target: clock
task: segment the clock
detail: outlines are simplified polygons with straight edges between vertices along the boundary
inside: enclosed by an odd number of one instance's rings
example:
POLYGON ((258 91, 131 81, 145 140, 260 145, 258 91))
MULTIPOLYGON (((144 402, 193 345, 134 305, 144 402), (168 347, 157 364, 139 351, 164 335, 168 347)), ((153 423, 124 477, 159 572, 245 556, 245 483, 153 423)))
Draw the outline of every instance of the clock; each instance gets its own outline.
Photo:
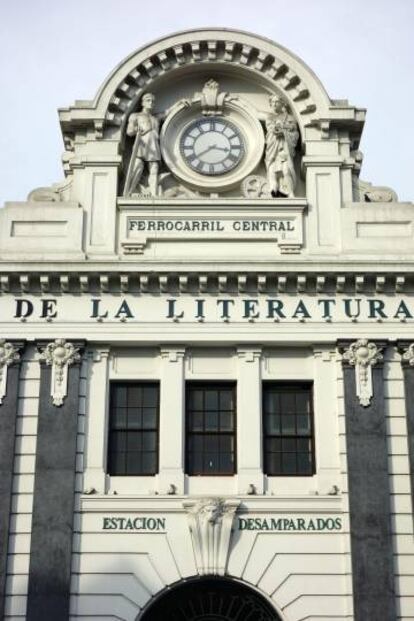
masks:
POLYGON ((195 120, 185 127, 180 139, 180 152, 186 164, 193 170, 203 175, 222 175, 236 168, 241 162, 245 154, 244 138, 239 128, 229 120, 218 117, 203 117, 195 120))
POLYGON ((180 182, 197 192, 215 193, 239 188, 242 181, 256 169, 262 159, 265 143, 264 131, 255 109, 241 98, 234 98, 226 102, 224 115, 215 114, 211 116, 203 114, 203 109, 200 102, 194 101, 186 105, 179 102, 170 109, 162 125, 160 136, 160 143, 162 158, 167 170, 180 182))

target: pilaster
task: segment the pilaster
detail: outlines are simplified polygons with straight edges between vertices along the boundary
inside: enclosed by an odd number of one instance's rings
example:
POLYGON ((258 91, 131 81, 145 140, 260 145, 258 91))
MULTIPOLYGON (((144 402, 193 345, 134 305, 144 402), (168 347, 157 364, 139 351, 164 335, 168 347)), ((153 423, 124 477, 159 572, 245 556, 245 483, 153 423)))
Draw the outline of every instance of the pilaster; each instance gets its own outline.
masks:
POLYGON ((184 467, 185 417, 185 392, 184 365, 185 347, 161 347, 160 423, 159 435, 160 439, 159 448, 159 466, 158 487, 159 493, 171 493, 184 494, 184 467))
POLYGON ((391 533, 391 513, 384 395, 383 358, 381 353, 386 345, 385 341, 370 342, 363 339, 357 341, 343 341, 337 344, 343 353, 343 366, 347 455, 353 588, 355 621, 395 621, 396 616, 393 567, 393 553, 391 533))
POLYGON ((57 351, 51 362, 45 356, 51 343, 38 343, 40 348, 41 375, 34 489, 27 609, 26 621, 43 621, 48 618, 57 621, 66 621, 69 617, 69 609, 75 480, 75 469, 78 415, 79 407, 80 355, 81 342, 61 343, 59 347, 73 346, 74 355, 66 362, 67 390, 62 403, 57 403, 53 396, 52 374, 57 372, 54 367, 63 357, 62 352, 57 351))
POLYGON ((237 410, 237 456, 238 490, 239 494, 254 493, 262 494, 264 489, 264 482, 262 462, 262 417, 261 362, 262 350, 260 346, 242 346, 237 348, 238 363, 237 410))
POLYGON ((317 491, 322 494, 332 493, 336 486, 339 490, 340 474, 340 469, 337 414, 336 361, 337 354, 332 350, 332 346, 322 347, 318 346, 313 349, 314 357, 314 387, 313 392, 314 412, 318 414, 314 416, 315 453, 317 462, 316 466, 317 478, 317 491))
POLYGON ((106 471, 108 424, 109 392, 109 368, 110 348, 97 348, 88 353, 89 385, 89 394, 87 412, 86 450, 85 461, 84 488, 87 492, 95 491, 101 493, 106 493, 106 471))
POLYGON ((10 516, 12 492, 14 455, 19 383, 21 361, 20 352, 24 345, 23 341, 8 341, 2 340, 0 344, 0 384, 1 388, 0 411, 0 540, 0 548, 0 616, 2 620, 4 612, 6 579, 8 544, 9 538, 10 516))
POLYGON ((412 509, 413 516, 414 514, 414 341, 398 341, 398 348, 401 354, 401 360, 404 379, 405 405, 407 420, 408 452, 409 459, 412 509))

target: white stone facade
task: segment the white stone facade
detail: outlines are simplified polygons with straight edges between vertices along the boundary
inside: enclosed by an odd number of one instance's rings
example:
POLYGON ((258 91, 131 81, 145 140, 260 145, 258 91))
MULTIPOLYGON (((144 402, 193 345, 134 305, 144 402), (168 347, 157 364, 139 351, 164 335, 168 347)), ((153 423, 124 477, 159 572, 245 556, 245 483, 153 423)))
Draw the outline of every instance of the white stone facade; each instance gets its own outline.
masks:
MULTIPOLYGON (((6 341, 26 341, 20 370, 4 619, 34 619, 28 611, 32 517, 40 378, 38 344, 83 342, 76 415, 78 423, 70 591, 70 619, 151 621, 150 603, 168 588, 198 576, 223 576, 249 586, 271 604, 279 621, 358 620, 352 559, 344 378, 340 340, 381 344, 393 563, 395 620, 414 620, 414 542, 408 420, 400 342, 412 343, 414 319, 414 205, 399 202, 394 191, 359 180, 362 156, 358 149, 366 113, 342 100, 331 100, 311 70, 288 50, 258 36, 234 31, 208 29, 171 35, 132 54, 109 76, 93 101, 81 101, 59 112, 65 144, 65 182, 32 191, 26 203, 7 203, 0 213, 0 326, 6 341), (152 476, 110 476, 107 470, 111 385, 117 382, 156 382, 160 389, 158 470, 152 476), (272 382, 312 384, 315 472, 310 476, 268 476, 264 468, 262 388, 272 382), (236 386, 236 473, 225 476, 190 476, 187 467, 187 385, 194 383, 225 382, 236 386), (190 167, 180 143, 191 122, 226 119, 239 128, 243 149, 226 171, 190 167), (131 114, 142 114, 144 93, 154 93, 150 143, 129 120, 131 114), (285 107, 282 130, 269 102, 272 96, 282 97, 285 107), (276 124, 281 160, 270 151, 271 122, 276 124), (280 184, 273 197, 270 190, 272 174, 280 184)), ((71 357, 51 364, 52 385, 48 396, 58 410, 67 398, 71 357)), ((353 361, 368 418, 377 383, 370 378, 379 359, 353 361)), ((217 135, 212 131, 205 150, 213 154, 217 135)))

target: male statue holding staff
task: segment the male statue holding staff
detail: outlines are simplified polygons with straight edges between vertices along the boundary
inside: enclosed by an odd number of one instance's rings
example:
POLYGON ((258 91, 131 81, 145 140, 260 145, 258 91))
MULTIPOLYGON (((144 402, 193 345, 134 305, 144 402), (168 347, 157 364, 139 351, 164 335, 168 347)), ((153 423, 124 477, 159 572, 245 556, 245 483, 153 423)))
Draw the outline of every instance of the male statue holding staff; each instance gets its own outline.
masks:
POLYGON ((128 197, 132 195, 137 189, 144 171, 145 163, 147 163, 148 169, 148 181, 149 191, 151 196, 157 196, 158 192, 158 180, 159 164, 161 159, 161 155, 159 143, 159 120, 152 114, 155 98, 152 93, 147 93, 142 96, 141 103, 141 112, 132 113, 129 118, 126 132, 128 136, 135 136, 135 139, 126 177, 124 192, 124 196, 128 197))

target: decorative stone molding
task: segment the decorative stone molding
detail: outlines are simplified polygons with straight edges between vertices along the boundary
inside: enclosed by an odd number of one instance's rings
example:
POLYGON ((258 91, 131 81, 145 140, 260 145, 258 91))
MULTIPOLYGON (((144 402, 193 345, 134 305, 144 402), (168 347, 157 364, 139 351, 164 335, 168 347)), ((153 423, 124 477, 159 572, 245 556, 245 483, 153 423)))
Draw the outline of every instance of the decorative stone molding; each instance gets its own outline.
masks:
POLYGON ((63 405, 64 400, 67 395, 68 373, 68 367, 81 359, 78 348, 75 348, 73 344, 62 339, 57 339, 53 342, 49 343, 39 355, 39 360, 52 367, 51 382, 51 393, 52 401, 55 406, 59 406, 63 405))
POLYGON ((228 556, 234 516, 240 503, 239 499, 225 500, 221 498, 206 498, 196 501, 187 501, 182 504, 187 511, 198 575, 225 575, 228 556))
POLYGON ((356 393, 360 404, 364 407, 368 407, 373 396, 372 367, 379 362, 383 360, 382 351, 376 344, 365 339, 359 339, 351 344, 348 349, 343 352, 342 358, 351 365, 355 367, 355 371, 356 393))
POLYGON ((402 362, 404 365, 404 363, 410 366, 414 366, 414 343, 413 341, 404 351, 403 349, 402 358, 402 362))
POLYGON ((7 392, 7 381, 8 367, 13 364, 20 360, 19 348, 1 338, 0 343, 0 405, 2 404, 7 392))

